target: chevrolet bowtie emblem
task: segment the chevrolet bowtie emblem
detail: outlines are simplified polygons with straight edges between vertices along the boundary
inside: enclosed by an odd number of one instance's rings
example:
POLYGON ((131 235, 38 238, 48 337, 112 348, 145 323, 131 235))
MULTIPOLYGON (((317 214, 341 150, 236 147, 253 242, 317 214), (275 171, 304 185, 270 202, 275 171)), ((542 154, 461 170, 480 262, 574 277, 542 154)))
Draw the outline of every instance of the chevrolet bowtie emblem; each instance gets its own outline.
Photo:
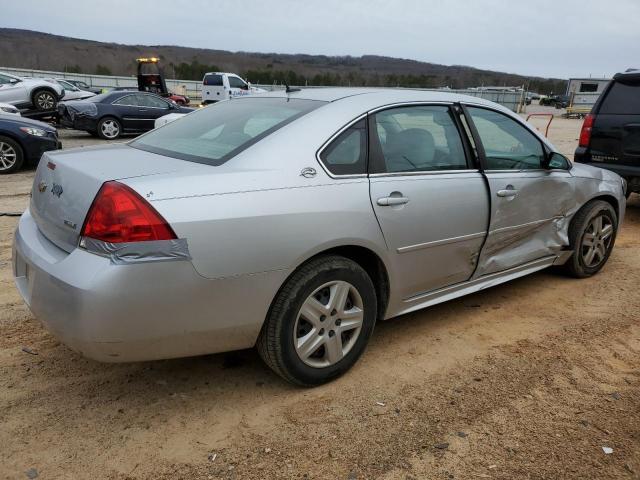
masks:
POLYGON ((38 185, 38 189, 41 193, 45 192, 47 188, 47 184, 44 182, 40 182, 38 185))
POLYGON ((63 189, 61 185, 54 183, 51 190, 52 194, 58 197, 60 197, 63 192, 63 189))

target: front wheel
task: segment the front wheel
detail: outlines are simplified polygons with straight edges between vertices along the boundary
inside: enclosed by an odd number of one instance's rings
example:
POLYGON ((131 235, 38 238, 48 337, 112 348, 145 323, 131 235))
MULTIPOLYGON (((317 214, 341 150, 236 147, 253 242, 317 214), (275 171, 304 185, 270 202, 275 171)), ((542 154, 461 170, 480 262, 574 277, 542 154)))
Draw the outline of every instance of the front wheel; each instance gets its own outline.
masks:
POLYGON ((114 140, 120 137, 122 131, 122 127, 120 123, 116 118, 110 117, 105 117, 98 122, 98 126, 97 131, 99 137, 106 140, 114 140))
POLYGON ((312 386, 325 383, 341 375, 353 366, 365 349, 375 324, 377 313, 377 305, 375 288, 368 274, 356 263, 342 256, 324 256, 312 260, 294 272, 275 298, 257 343, 258 352, 268 366, 289 382, 303 386, 312 386))
POLYGON ((565 270, 571 275, 578 278, 585 278, 591 276, 600 271, 607 261, 614 246, 617 230, 617 215, 610 203, 599 200, 588 203, 577 213, 571 224, 569 234, 570 245, 574 248, 574 253, 564 266, 565 270))
POLYGON ((24 161, 24 153, 21 147, 17 142, 10 138, 2 136, 0 136, 0 174, 9 174, 18 171, 21 167, 24 161))

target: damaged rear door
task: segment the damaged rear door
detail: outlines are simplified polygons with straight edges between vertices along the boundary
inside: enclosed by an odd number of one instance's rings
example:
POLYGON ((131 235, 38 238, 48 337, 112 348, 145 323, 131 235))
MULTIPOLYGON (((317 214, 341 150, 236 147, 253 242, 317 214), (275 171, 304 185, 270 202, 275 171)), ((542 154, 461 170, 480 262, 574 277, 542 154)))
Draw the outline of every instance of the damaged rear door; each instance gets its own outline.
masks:
POLYGON ((567 244, 568 216, 574 205, 574 181, 567 169, 544 169, 545 150, 541 141, 521 123, 500 112, 485 108, 466 106, 467 118, 472 125, 478 153, 482 161, 491 196, 491 216, 489 232, 481 253, 475 277, 509 269, 537 259, 556 254, 567 244))

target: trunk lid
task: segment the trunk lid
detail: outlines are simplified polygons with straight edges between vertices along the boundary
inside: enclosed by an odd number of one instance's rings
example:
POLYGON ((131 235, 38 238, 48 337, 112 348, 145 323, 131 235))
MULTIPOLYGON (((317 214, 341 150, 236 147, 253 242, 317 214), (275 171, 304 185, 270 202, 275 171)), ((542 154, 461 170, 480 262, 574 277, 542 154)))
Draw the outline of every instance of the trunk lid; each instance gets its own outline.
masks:
POLYGON ((38 166, 34 180, 30 205, 30 211, 42 234, 61 249, 70 252, 77 247, 81 230, 88 211, 99 189, 105 181, 200 169, 201 165, 134 149, 124 144, 105 147, 104 146, 45 153, 38 166))

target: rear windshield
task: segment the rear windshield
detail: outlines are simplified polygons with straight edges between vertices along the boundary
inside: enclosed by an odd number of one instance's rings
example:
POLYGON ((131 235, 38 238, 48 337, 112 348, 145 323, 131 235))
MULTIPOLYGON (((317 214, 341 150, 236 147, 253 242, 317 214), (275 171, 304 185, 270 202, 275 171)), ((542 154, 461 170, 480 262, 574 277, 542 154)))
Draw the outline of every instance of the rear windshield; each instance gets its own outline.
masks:
POLYGON ((203 83, 204 85, 213 86, 222 86, 223 84, 222 76, 218 74, 207 74, 204 78, 203 83))
POLYGON ((321 101, 280 98, 244 98, 217 103, 194 112, 186 117, 155 130, 129 143, 132 147, 174 158, 216 166, 220 165, 263 138, 303 115, 326 103, 321 101))
POLYGON ((603 114, 640 114, 640 84, 626 84, 614 82, 605 98, 598 113, 603 114))

